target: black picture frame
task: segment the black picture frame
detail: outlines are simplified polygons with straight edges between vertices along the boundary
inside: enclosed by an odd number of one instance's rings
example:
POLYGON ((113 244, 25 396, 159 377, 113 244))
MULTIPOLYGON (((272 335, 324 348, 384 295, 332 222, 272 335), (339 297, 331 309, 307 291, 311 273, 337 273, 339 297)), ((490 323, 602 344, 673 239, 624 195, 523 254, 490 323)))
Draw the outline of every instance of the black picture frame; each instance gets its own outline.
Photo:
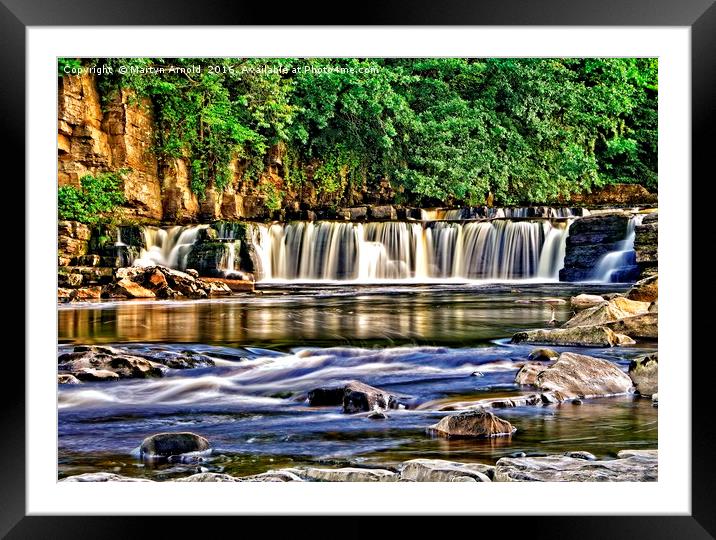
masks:
MULTIPOLYGON (((715 139, 716 41, 716 7, 713 0, 538 0, 428 1, 384 1, 376 5, 353 6, 349 21, 329 20, 331 11, 301 3, 289 4, 269 13, 264 4, 223 0, 155 0, 151 2, 135 0, 0 0, 0 92, 4 129, 10 135, 4 148, 6 156, 25 155, 25 31, 27 26, 218 25, 336 24, 348 22, 352 25, 471 25, 682 26, 691 28, 692 92, 692 190, 697 177, 713 174, 711 162, 715 139)), ((480 517, 480 531, 495 525, 502 535, 592 538, 715 538, 716 530, 715 469, 712 464, 714 424, 709 417, 709 377, 698 376, 698 369, 708 369, 708 358, 692 363, 692 464, 691 516, 648 516, 480 517)), ((2 405, 2 478, 0 482, 0 536, 11 538, 123 538, 146 535, 150 530, 149 518, 117 516, 95 517, 25 516, 25 414, 24 373, 17 369, 12 384, 6 384, 0 394, 2 405)), ((180 517, 161 517, 162 536, 206 534, 205 523, 180 517)), ((376 517, 353 517, 340 527, 343 531, 366 532, 382 526, 376 517)), ((316 518, 292 518, 280 528, 287 534, 330 526, 323 520, 320 525, 306 522, 316 518)), ((401 536, 427 530, 424 518, 412 518, 401 525, 401 536)), ((267 525, 257 522, 276 518, 241 517, 244 532, 267 525)), ((704 335, 706 320, 692 316, 692 336, 704 335)), ((212 517, 212 531, 227 524, 228 518, 212 517)), ((25 175, 23 160, 15 160, 20 178, 25 175)), ((465 518, 451 517, 459 520, 450 527, 465 527, 465 518)), ((683 358, 671 360, 688 363, 690 351, 686 350, 683 358)), ((695 235, 698 230, 692 217, 682 217, 690 221, 695 235)), ((693 283, 700 273, 692 272, 693 283)), ((680 179, 686 186, 690 179, 680 179)))

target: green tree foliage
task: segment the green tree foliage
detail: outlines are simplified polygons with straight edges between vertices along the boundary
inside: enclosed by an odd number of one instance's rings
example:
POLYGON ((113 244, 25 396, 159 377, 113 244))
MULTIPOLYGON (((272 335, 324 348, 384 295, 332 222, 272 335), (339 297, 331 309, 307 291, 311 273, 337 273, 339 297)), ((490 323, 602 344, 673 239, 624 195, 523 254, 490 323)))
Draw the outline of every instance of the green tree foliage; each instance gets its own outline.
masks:
POLYGON ((652 190, 657 190, 657 59, 449 59, 159 59, 137 58, 133 59, 96 59, 92 62, 114 67, 114 75, 99 77, 101 91, 107 99, 120 89, 131 89, 137 98, 150 97, 159 125, 156 148, 159 158, 186 157, 191 165, 193 190, 201 195, 210 184, 222 189, 233 179, 232 160, 239 157, 244 178, 254 182, 273 207, 280 208, 284 189, 312 181, 318 192, 339 194, 387 178, 409 203, 482 204, 490 193, 498 204, 550 202, 612 183, 640 183, 652 190), (280 142, 287 148, 282 186, 261 181, 271 146, 280 142))
POLYGON ((61 186, 58 191, 58 215, 60 220, 73 220, 91 225, 103 222, 111 221, 110 212, 116 207, 125 203, 125 199, 122 189, 121 175, 125 174, 129 171, 124 169, 113 173, 100 173, 95 176, 87 175, 80 179, 80 188, 72 186, 61 186))

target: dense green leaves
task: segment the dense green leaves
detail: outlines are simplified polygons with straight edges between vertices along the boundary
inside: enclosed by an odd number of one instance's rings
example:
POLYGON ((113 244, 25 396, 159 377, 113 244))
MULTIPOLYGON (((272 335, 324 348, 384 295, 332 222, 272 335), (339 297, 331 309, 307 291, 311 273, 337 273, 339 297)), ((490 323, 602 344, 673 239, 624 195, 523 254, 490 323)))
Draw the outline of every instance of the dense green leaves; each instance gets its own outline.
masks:
POLYGON ((87 175, 80 179, 80 188, 72 186, 61 186, 58 191, 58 215, 60 220, 75 220, 89 225, 111 220, 108 214, 117 206, 125 203, 125 198, 123 193, 121 175, 125 174, 128 170, 121 170, 115 173, 101 173, 95 176, 87 175))
POLYGON ((408 203, 483 203, 490 195, 499 204, 549 202, 611 183, 640 183, 654 191, 657 187, 657 59, 244 59, 95 59, 114 68, 114 75, 100 77, 101 91, 108 97, 119 88, 132 88, 138 97, 150 96, 160 126, 156 147, 159 158, 187 157, 191 166, 193 190, 201 195, 211 183, 221 189, 232 180, 231 161, 238 156, 244 178, 254 183, 274 208, 280 207, 284 189, 312 181, 319 192, 339 195, 386 177, 408 203), (281 142, 287 149, 282 184, 276 186, 262 178, 271 146, 281 142))

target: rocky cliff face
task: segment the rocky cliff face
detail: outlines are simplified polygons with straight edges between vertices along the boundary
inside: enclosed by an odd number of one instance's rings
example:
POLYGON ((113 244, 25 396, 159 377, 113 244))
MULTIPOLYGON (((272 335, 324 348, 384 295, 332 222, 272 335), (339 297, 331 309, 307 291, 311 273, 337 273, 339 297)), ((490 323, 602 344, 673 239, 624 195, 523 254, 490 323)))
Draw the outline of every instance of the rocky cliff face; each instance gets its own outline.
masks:
POLYGON ((150 101, 132 99, 131 93, 124 91, 103 105, 93 75, 61 77, 59 84, 58 117, 58 182, 60 186, 67 185, 79 186, 79 180, 83 175, 128 168, 132 171, 124 176, 124 193, 128 203, 121 211, 123 218, 157 221, 162 219, 162 188, 158 173, 157 161, 152 150, 154 135, 154 122, 150 101))
POLYGON ((634 247, 636 254, 636 261, 640 270, 640 278, 645 278, 651 276, 656 275, 658 271, 658 212, 654 212, 646 215, 640 225, 635 226, 635 238, 634 247))

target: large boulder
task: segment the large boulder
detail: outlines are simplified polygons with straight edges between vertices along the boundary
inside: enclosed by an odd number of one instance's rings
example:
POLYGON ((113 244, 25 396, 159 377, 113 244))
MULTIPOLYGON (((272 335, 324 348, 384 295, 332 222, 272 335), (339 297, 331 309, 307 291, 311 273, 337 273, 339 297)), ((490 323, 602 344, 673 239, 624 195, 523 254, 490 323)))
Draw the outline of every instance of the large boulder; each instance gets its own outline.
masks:
POLYGON ((109 284, 104 288, 103 295, 112 298, 153 298, 156 296, 154 292, 135 282, 127 278, 123 278, 113 283, 109 284))
POLYGON ((658 353, 653 354, 637 359, 631 361, 628 370, 628 374, 635 386, 637 391, 644 396, 652 396, 658 393, 658 353))
POLYGON ((455 415, 447 416, 443 418, 437 423, 427 428, 428 433, 451 438, 487 438, 512 435, 516 430, 509 422, 498 417, 492 413, 483 409, 465 412, 455 415))
POLYGON ((585 294, 581 294, 571 298, 570 303, 571 307, 576 310, 588 309, 599 305, 605 303, 606 301, 602 296, 596 295, 585 294))
POLYGON ((515 376, 515 383, 521 385, 535 385, 537 376, 547 368, 547 364, 538 362, 530 362, 522 366, 515 376))
POLYGON ((620 320, 624 318, 648 312, 649 302, 638 302, 621 297, 617 297, 609 301, 584 310, 578 313, 563 325, 564 328, 570 328, 582 326, 592 326, 599 325, 620 320))
POLYGON ((513 335, 512 342, 517 343, 547 344, 561 346, 577 346, 610 347, 618 345, 619 340, 614 331, 603 326, 577 326, 579 327, 554 329, 542 329, 519 332, 513 335))
POLYGON ((609 361, 569 352, 561 353, 558 361, 546 368, 536 376, 535 383, 536 387, 546 392, 550 392, 561 400, 581 398, 597 397, 627 393, 633 386, 631 379, 615 364, 609 361))
POLYGON ((437 459, 414 459, 405 462, 401 465, 400 474, 401 480, 420 482, 448 482, 457 481, 458 478, 467 478, 482 482, 490 481, 494 473, 494 467, 487 465, 476 463, 463 463, 437 459))
POLYGON ((627 293, 626 297, 631 300, 646 302, 656 302, 658 299, 658 275, 653 275, 636 282, 627 293))
POLYGON ((58 371, 71 374, 81 380, 115 380, 119 378, 135 378, 158 377, 163 376, 164 372, 163 366, 140 356, 129 354, 125 351, 107 346, 75 346, 73 352, 61 354, 58 358, 58 371))
POLYGON ((212 450, 208 440, 194 433, 188 432, 177 432, 175 433, 161 433, 153 435, 144 439, 140 445, 139 452, 141 458, 165 458, 171 456, 175 456, 200 452, 204 453, 212 450))
POLYGON ((579 482, 588 481, 633 482, 658 481, 658 459, 656 453, 652 455, 633 455, 613 460, 588 460, 562 455, 552 455, 540 457, 502 458, 497 461, 494 481, 538 481, 549 482, 566 481, 579 482))
POLYGON ((653 340, 658 338, 658 312, 655 311, 624 318, 613 322, 607 323, 603 326, 610 329, 614 332, 627 335, 633 338, 643 338, 653 340))
POLYGON ((378 409, 397 409, 400 404, 397 396, 358 381, 351 381, 345 384, 335 387, 320 388, 312 390, 308 393, 308 401, 311 406, 325 406, 342 405, 345 413, 353 413, 371 411, 378 409))

